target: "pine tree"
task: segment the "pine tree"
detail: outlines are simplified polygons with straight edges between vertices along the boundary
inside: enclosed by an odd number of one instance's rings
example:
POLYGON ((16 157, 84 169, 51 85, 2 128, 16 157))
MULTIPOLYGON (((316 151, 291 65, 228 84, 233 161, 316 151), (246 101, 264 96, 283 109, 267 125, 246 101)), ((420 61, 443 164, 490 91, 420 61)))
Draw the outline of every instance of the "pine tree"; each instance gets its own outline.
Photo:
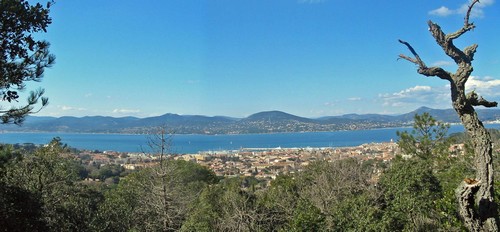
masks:
POLYGON ((49 15, 50 7, 55 3, 52 1, 47 2, 45 6, 39 3, 32 5, 26 0, 0 0, 0 67, 0 100, 8 103, 8 107, 0 107, 0 115, 2 123, 8 123, 21 124, 27 115, 35 113, 48 104, 48 99, 43 97, 44 91, 43 89, 32 91, 27 99, 27 104, 19 104, 19 92, 25 89, 25 82, 33 81, 37 82, 41 81, 44 75, 45 68, 49 68, 54 64, 55 56, 49 53, 49 48, 50 44, 46 41, 41 40, 37 40, 32 36, 36 33, 46 32, 48 26, 52 21, 49 15), (35 110, 35 107, 41 100, 41 107, 35 110))

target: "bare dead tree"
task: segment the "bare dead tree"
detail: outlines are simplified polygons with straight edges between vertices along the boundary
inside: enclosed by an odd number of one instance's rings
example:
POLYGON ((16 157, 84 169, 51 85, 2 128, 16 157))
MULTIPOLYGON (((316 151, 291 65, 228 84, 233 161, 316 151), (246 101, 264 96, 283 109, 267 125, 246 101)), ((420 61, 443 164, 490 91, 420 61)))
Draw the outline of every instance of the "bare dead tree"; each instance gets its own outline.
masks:
POLYGON ((326 227, 328 231, 333 231, 335 227, 335 215, 333 211, 344 201, 354 195, 358 195, 368 190, 370 174, 363 170, 361 163, 357 159, 349 158, 331 162, 323 161, 319 161, 310 165, 303 173, 302 179, 299 183, 299 191, 300 197, 309 201, 325 216, 326 227))
POLYGON ((468 7, 463 27, 452 33, 446 34, 443 32, 439 25, 430 21, 428 23, 430 32, 447 56, 453 59, 458 66, 455 73, 449 72, 440 67, 427 67, 411 45, 407 42, 400 40, 398 41, 403 44, 409 49, 413 56, 399 55, 400 58, 412 62, 418 66, 417 72, 425 76, 436 76, 442 79, 450 81, 452 104, 467 132, 471 139, 475 155, 476 177, 475 179, 466 178, 459 186, 456 191, 456 195, 459 203, 459 212, 467 228, 471 231, 498 231, 498 222, 497 207, 494 201, 494 188, 492 156, 492 144, 490 135, 479 119, 473 106, 496 107, 498 102, 491 102, 484 99, 473 91, 467 94, 465 92, 465 85, 473 70, 472 62, 478 45, 473 44, 461 50, 454 45, 453 41, 468 32, 474 29, 475 25, 469 21, 470 14, 475 4, 479 3, 479 0, 473 0, 468 7))
POLYGON ((170 150, 172 147, 173 131, 167 131, 166 126, 161 126, 148 134, 147 141, 147 145, 152 155, 159 157, 159 166, 153 170, 149 185, 151 195, 145 204, 156 213, 161 221, 161 231, 175 231, 179 226, 177 225, 184 212, 184 207, 180 207, 180 201, 182 197, 178 196, 180 189, 176 188, 179 184, 174 176, 176 167, 172 165, 168 162, 171 157, 169 157, 170 150))

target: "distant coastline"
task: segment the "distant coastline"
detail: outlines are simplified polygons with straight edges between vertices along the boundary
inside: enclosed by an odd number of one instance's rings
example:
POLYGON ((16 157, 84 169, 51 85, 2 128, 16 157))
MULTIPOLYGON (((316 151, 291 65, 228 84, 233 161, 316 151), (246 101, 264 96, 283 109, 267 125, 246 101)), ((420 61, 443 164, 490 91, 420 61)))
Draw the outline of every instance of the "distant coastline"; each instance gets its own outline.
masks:
MULTIPOLYGON (((297 148, 346 147, 357 146, 362 144, 388 142, 397 140, 396 131, 411 130, 411 127, 399 127, 397 128, 391 128, 360 130, 325 132, 297 132, 265 134, 215 135, 199 135, 193 134, 189 135, 181 134, 177 134, 172 137, 172 143, 171 152, 177 154, 191 154, 205 151, 238 150, 242 148, 274 148, 278 147, 285 148, 297 148)), ((147 147, 147 135, 131 134, 109 134, 87 133, 69 133, 65 132, 57 133, 51 132, 34 133, 24 132, 0 133, 0 143, 13 144, 33 143, 34 144, 46 144, 51 141, 54 137, 60 137, 63 143, 75 148, 85 150, 114 151, 121 152, 141 152, 147 147)), ((455 125, 450 127, 449 133, 461 132, 465 129, 460 125, 455 125)), ((488 128, 500 129, 500 124, 486 124, 488 128)))
MULTIPOLYGON (((408 113, 399 115, 364 114, 350 114, 317 118, 306 118, 279 111, 269 111, 257 113, 244 118, 234 118, 222 116, 208 117, 210 116, 167 114, 160 116, 145 118, 124 117, 120 118, 98 116, 77 118, 78 117, 42 117, 30 116, 21 127, 14 125, 0 125, 0 132, 68 133, 107 134, 130 134, 134 135, 149 134, 156 129, 163 127, 176 134, 195 135, 263 134, 288 133, 323 132, 378 129, 404 127, 412 125, 415 114, 429 113, 438 120, 450 123, 459 123, 459 119, 454 110, 450 109, 432 109, 425 106, 408 113)), ((478 114, 485 123, 490 123, 500 122, 500 109, 477 109, 478 114)))

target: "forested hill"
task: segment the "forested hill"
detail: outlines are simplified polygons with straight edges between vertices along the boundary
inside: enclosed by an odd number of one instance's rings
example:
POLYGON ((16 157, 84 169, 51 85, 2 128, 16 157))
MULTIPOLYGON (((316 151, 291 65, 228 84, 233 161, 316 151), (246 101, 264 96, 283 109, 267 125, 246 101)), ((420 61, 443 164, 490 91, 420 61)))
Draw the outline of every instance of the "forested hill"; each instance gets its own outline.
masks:
MULTIPOLYGON (((278 111, 269 111, 257 113, 245 118, 235 118, 220 116, 213 117, 197 115, 187 115, 167 114, 159 116, 146 118, 126 117, 117 118, 100 116, 84 117, 45 117, 29 116, 22 126, 10 125, 0 125, 0 131, 15 132, 62 132, 85 133, 146 133, 152 128, 164 126, 178 134, 232 134, 255 133, 301 132, 324 131, 349 130, 394 127, 407 126, 412 124, 413 117, 417 113, 421 114, 427 112, 440 121, 451 123, 459 122, 457 115, 452 109, 434 109, 422 107, 406 114, 396 115, 364 114, 350 114, 317 118, 305 118, 278 111)), ((493 121, 500 120, 500 109, 478 109, 478 113, 482 121, 493 121)))

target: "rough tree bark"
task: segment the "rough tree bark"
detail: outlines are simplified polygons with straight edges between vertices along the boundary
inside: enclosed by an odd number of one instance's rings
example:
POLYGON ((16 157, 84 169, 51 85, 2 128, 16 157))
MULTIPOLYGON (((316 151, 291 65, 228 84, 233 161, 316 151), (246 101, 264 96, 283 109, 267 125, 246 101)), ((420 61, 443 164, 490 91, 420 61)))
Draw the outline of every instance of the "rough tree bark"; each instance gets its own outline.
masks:
POLYGON ((469 6, 464 21, 463 27, 453 33, 445 34, 442 30, 439 25, 430 21, 428 23, 430 32, 447 56, 453 59, 458 66, 458 68, 455 73, 448 72, 440 67, 427 67, 425 64, 409 43, 401 40, 398 41, 403 44, 409 49, 413 56, 399 55, 399 57, 418 65, 418 73, 427 76, 436 76, 442 79, 450 82, 451 97, 453 106, 472 141, 472 145, 475 153, 476 179, 466 178, 459 186, 456 191, 456 195, 459 203, 459 212, 467 228, 471 231, 498 231, 498 218, 496 205, 494 201, 494 188, 492 154, 492 144, 490 136, 475 112, 474 106, 496 107, 498 103, 488 101, 478 95, 473 91, 467 94, 465 92, 465 85, 473 70, 472 62, 477 48, 477 44, 470 45, 462 50, 458 49, 452 42, 467 32, 475 28, 474 24, 469 22, 471 11, 475 4, 479 3, 479 0, 473 0, 469 6))

